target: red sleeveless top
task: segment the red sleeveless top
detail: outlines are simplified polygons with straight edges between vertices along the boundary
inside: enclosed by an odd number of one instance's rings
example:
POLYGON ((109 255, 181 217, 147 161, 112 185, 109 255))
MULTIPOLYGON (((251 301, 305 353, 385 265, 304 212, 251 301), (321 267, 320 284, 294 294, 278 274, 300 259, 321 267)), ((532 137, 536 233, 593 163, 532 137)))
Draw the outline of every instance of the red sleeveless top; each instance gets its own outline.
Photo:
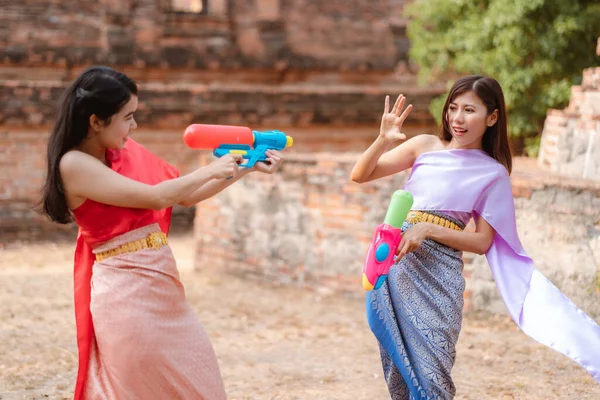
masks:
MULTIPOLYGON (((157 222, 164 233, 168 235, 172 208, 158 210, 138 209, 113 206, 87 199, 84 203, 73 211, 74 216, 79 229, 74 260, 74 297, 79 363, 74 399, 78 400, 83 398, 88 368, 91 343, 94 333, 90 309, 90 297, 92 270, 95 257, 91 250, 100 244, 129 231, 157 222)), ((153 154, 130 138, 122 150, 107 150, 107 156, 111 169, 131 179, 148 184, 156 184, 179 176, 178 170, 153 154)), ((102 186, 102 181, 96 183, 102 186)))

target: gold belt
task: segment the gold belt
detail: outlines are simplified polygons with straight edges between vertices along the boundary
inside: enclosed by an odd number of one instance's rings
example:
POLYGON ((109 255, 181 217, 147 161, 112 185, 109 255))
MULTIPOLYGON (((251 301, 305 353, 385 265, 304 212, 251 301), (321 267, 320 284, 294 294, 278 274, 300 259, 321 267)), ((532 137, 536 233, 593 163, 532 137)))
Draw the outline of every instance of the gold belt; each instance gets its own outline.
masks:
POLYGON ((436 215, 421 211, 410 211, 406 219, 409 223, 414 224, 422 222, 426 222, 435 224, 444 227, 459 231, 464 230, 459 225, 445 218, 436 215))
POLYGON ((168 244, 168 239, 166 234, 162 232, 152 232, 145 238, 124 244, 112 249, 101 252, 96 254, 96 261, 100 261, 118 255, 138 251, 144 249, 157 249, 164 245, 168 244))

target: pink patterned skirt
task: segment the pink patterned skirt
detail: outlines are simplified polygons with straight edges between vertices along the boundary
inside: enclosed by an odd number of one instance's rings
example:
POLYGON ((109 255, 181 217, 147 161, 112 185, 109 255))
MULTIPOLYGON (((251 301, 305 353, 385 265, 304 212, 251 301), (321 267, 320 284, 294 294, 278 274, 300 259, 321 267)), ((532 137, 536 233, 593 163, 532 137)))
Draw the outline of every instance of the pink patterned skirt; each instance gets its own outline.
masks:
MULTIPOLYGON (((90 400, 153 399, 193 399, 216 400, 227 399, 216 356, 209 338, 187 301, 172 252, 168 244, 157 248, 149 248, 110 257, 94 263, 90 306, 95 334, 91 349, 89 370, 85 390, 85 398, 90 400)), ((157 223, 128 232, 94 249, 95 254, 147 237, 150 233, 161 232, 157 223)))

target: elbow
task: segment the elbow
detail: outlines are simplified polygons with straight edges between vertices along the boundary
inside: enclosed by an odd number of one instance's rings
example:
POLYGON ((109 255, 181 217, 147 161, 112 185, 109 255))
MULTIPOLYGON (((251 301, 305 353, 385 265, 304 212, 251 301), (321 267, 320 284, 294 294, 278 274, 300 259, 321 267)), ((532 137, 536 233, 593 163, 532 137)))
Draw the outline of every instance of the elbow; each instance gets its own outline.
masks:
POLYGON ((168 200, 169 199, 162 198, 158 197, 160 198, 156 198, 151 201, 148 208, 157 211, 165 209, 174 205, 173 202, 168 200))
POLYGON ((164 209, 169 207, 160 203, 154 203, 148 208, 152 209, 150 210, 159 211, 164 209))
POLYGON ((360 174, 359 174, 354 171, 352 171, 351 176, 351 181, 361 184, 362 183, 364 183, 368 180, 360 174))
POLYGON ((363 181, 361 174, 358 173, 356 166, 355 165, 351 172, 350 176, 350 180, 353 182, 358 183, 362 183, 363 181))
POLYGON ((178 205, 188 208, 190 208, 196 205, 199 202, 188 200, 187 199, 178 203, 178 205))
POLYGON ((492 242, 487 242, 478 247, 477 251, 476 249, 476 254, 481 255, 485 255, 488 251, 491 246, 492 242))

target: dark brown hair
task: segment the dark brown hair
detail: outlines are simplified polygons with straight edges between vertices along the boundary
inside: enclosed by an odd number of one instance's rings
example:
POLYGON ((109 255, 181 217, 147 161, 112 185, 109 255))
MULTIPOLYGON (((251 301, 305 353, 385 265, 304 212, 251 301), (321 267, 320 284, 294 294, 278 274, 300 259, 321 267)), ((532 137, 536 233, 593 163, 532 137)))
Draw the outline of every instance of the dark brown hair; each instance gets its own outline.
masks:
POLYGON ((48 216, 50 220, 63 224, 71 222, 72 216, 65 198, 59 171, 59 164, 62 156, 70 150, 82 143, 88 132, 90 117, 95 115, 106 124, 110 123, 111 118, 130 100, 132 94, 137 96, 137 85, 124 74, 104 66, 93 66, 85 70, 64 92, 59 101, 55 125, 48 140, 46 180, 42 190, 42 197, 40 207, 42 213, 48 216))
POLYGON ((444 105, 442 115, 442 124, 439 133, 439 137, 446 141, 450 141, 452 137, 451 131, 447 120, 447 116, 449 105, 454 101, 457 96, 470 91, 474 92, 482 101, 485 105, 489 115, 498 109, 498 118, 496 122, 493 126, 487 128, 482 138, 482 147, 485 152, 505 167, 510 175, 512 168, 512 156, 508 140, 507 119, 507 114, 503 92, 500 85, 495 79, 479 75, 472 75, 458 79, 452 87, 444 105))

